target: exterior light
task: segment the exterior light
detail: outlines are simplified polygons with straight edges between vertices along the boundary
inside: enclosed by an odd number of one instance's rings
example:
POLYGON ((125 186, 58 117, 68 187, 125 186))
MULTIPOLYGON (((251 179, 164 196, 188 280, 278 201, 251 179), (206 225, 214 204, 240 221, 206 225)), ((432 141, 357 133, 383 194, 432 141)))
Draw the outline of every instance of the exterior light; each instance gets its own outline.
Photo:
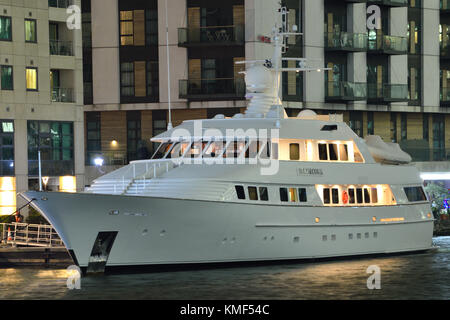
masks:
POLYGON ((316 223, 319 223, 320 222, 320 218, 316 217, 315 220, 316 223))
POLYGON ((49 180, 49 177, 47 176, 43 177, 42 176, 42 181, 45 187, 46 187, 47 184, 49 180))
POLYGON ((115 147, 115 146, 119 145, 118 144, 117 140, 112 140, 111 143, 111 145, 115 147))
POLYGON ((95 166, 102 166, 104 162, 104 159, 100 157, 98 157, 94 159, 94 162, 95 166))

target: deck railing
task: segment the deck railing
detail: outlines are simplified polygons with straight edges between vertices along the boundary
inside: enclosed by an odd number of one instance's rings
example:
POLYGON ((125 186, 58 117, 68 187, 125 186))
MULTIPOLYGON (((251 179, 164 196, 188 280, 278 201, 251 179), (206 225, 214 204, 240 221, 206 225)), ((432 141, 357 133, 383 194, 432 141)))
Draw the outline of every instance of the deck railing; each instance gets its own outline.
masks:
POLYGON ((53 247, 64 247, 64 244, 57 233, 51 225, 45 225, 21 223, 0 223, 1 239, 2 243, 5 244, 15 246, 19 245, 24 246, 53 247))

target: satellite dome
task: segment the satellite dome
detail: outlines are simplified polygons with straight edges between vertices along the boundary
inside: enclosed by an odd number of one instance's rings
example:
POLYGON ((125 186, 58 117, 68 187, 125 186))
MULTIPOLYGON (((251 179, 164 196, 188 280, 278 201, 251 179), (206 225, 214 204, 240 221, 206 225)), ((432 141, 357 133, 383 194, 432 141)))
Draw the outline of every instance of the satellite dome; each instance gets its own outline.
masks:
POLYGON ((245 77, 246 85, 248 90, 252 92, 263 92, 269 88, 273 87, 273 76, 272 72, 265 67, 260 65, 256 65, 251 67, 247 69, 245 77))
POLYGON ((302 110, 298 115, 297 118, 302 119, 316 119, 317 115, 314 111, 308 109, 304 109, 306 110, 302 110))

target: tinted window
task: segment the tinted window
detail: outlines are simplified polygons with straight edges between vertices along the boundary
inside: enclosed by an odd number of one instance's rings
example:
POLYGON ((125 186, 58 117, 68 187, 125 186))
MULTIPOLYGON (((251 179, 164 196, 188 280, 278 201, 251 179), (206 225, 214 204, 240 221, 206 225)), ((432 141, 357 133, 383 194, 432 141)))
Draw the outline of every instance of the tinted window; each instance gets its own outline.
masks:
POLYGON ((266 201, 270 200, 268 198, 268 191, 266 187, 259 187, 259 192, 260 200, 266 201))
POLYGON ((284 202, 287 202, 288 200, 288 195, 287 188, 280 188, 280 200, 284 202))
POLYGON ((328 160, 327 151, 327 145, 325 144, 320 144, 318 145, 319 155, 319 159, 322 160, 328 160))
POLYGON ((329 150, 330 160, 338 160, 337 148, 338 148, 336 144, 329 144, 328 146, 329 150))
POLYGON ((364 188, 364 201, 365 203, 369 203, 371 202, 370 199, 369 189, 368 188, 364 188))
POLYGON ((299 201, 302 202, 307 202, 307 199, 306 188, 299 188, 298 191, 299 197, 299 201))
POLYGON ((325 188, 323 191, 323 196, 324 202, 325 204, 329 204, 330 202, 330 190, 329 188, 325 188))
POLYGON ((337 188, 333 188, 332 191, 332 198, 333 204, 338 204, 339 202, 339 190, 337 188))
POLYGON ((245 199, 245 194, 244 187, 242 186, 235 186, 235 188, 237 195, 238 199, 245 199))
POLYGON ((349 202, 350 204, 354 204, 355 202, 355 189, 351 188, 352 189, 348 189, 349 198, 349 202))
POLYGON ((427 201, 427 199, 422 187, 405 187, 404 190, 409 202, 426 201, 427 201))
POLYGON ((348 148, 346 144, 341 144, 339 145, 340 159, 342 161, 348 161, 348 148))
POLYGON ((361 188, 357 188, 356 191, 357 198, 357 202, 358 204, 363 203, 363 193, 361 188))

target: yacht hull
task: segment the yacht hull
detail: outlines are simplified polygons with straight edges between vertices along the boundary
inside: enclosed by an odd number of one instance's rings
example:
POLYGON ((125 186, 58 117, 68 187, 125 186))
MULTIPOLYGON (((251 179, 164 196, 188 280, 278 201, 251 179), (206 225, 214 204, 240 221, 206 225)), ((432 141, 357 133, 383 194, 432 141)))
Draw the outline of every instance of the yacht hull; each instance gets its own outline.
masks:
POLYGON ((106 266, 124 266, 265 261, 337 257, 357 255, 395 253, 426 250, 432 246, 433 220, 426 216, 431 211, 428 204, 369 207, 337 207, 287 206, 160 198, 79 193, 37 192, 29 191, 21 195, 28 200, 35 199, 31 204, 45 216, 59 234, 67 249, 73 252, 79 267, 88 267, 96 240, 100 233, 116 233, 108 255, 106 266), (403 218, 403 221, 385 222, 381 219, 403 218))

